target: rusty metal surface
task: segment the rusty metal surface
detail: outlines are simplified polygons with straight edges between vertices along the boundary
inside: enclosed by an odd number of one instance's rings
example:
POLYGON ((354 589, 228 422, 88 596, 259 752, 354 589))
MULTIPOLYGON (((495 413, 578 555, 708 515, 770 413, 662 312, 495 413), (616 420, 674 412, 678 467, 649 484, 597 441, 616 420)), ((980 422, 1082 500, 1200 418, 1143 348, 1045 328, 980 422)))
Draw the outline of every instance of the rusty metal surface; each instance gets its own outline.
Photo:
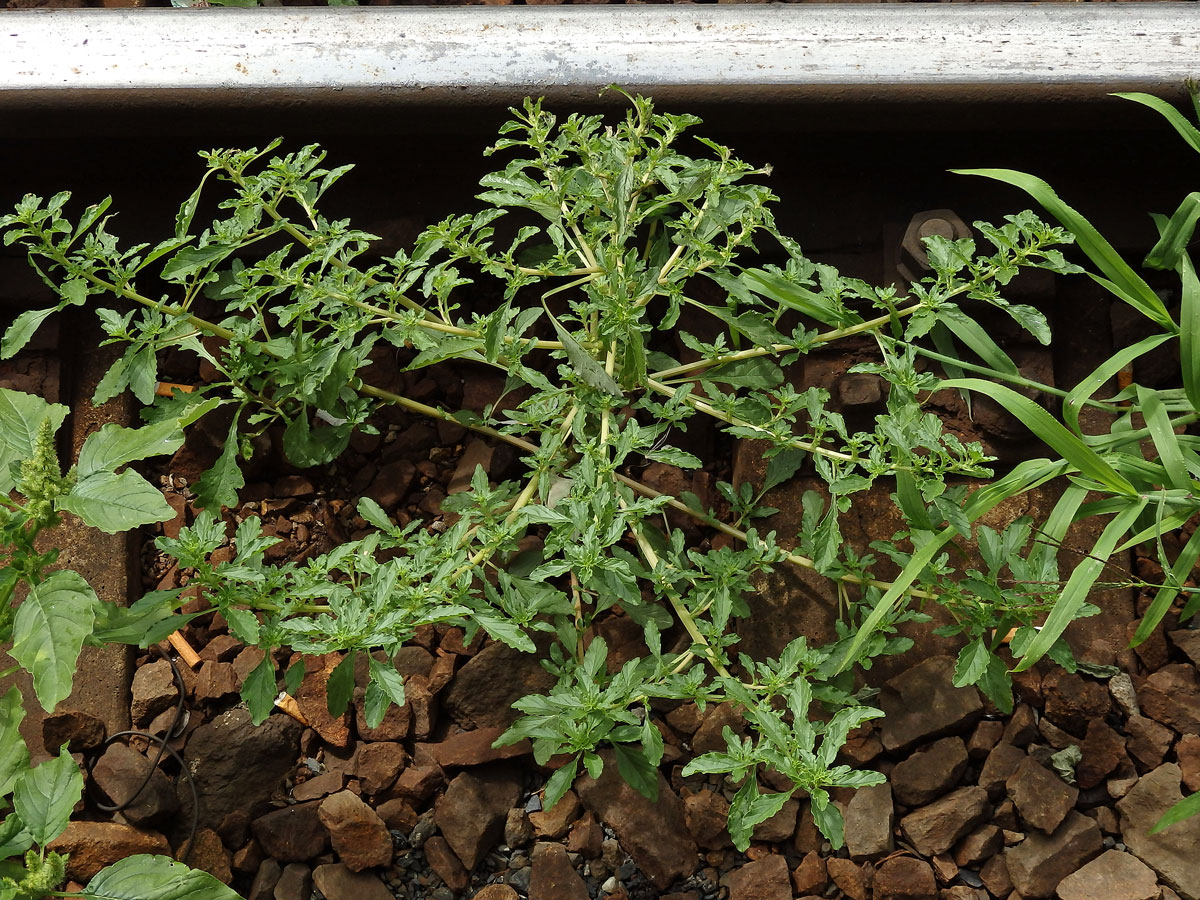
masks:
POLYGON ((371 107, 492 105, 535 93, 560 101, 595 102, 598 90, 614 82, 676 103, 789 102, 1094 99, 1119 88, 1178 94, 1185 77, 1200 75, 1200 3, 929 4, 450 7, 91 10, 37 10, 0 12, 0 108, 181 105, 198 108, 356 105, 371 107))

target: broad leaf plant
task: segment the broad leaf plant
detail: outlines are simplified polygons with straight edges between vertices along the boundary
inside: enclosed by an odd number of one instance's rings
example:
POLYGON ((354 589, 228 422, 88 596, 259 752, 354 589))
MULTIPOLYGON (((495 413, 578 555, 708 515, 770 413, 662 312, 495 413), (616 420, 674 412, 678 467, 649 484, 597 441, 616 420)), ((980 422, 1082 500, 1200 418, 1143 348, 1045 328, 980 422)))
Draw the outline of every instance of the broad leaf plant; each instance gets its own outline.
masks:
MULTIPOLYGON (((66 573, 49 574, 24 537, 68 511, 107 531, 126 529, 167 517, 126 464, 175 449, 190 424, 222 406, 233 419, 218 463, 191 486, 200 515, 176 537, 157 540, 246 645, 345 655, 329 679, 329 711, 340 714, 353 696, 355 657, 368 660, 364 716, 373 725, 405 697, 403 680, 389 661, 421 625, 456 624, 542 658, 556 685, 515 703, 520 715, 498 743, 530 739, 537 762, 557 765, 544 790, 548 808, 585 772, 596 778, 608 764, 648 798, 657 795, 664 744, 653 713, 683 701, 735 704, 747 736, 725 729, 726 749, 697 756, 683 771, 724 776, 735 789, 728 826, 738 848, 799 789, 824 835, 839 848, 843 823, 828 789, 878 784, 884 776, 837 762, 850 730, 879 715, 854 671, 912 644, 895 630, 934 601, 946 607, 964 644, 953 681, 979 687, 1001 711, 1012 710, 1010 667, 1024 670, 1046 655, 1073 669, 1063 629, 1094 610, 1086 597, 1110 554, 1160 537, 1196 514, 1200 460, 1180 427, 1196 420, 1196 280, 1184 247, 1197 218, 1194 196, 1164 227, 1153 263, 1178 269, 1185 287, 1181 323, 1083 219, 1034 178, 988 171, 1026 188, 1063 226, 1021 212, 997 226, 975 223, 982 240, 926 239, 932 275, 904 289, 872 286, 811 260, 775 224, 766 168, 740 162, 729 148, 689 134, 699 119, 656 112, 650 100, 631 96, 624 117, 557 116, 526 100, 489 151, 506 162, 481 180, 480 209, 428 227, 409 249, 380 260, 368 234, 319 212, 323 197, 351 167, 328 168, 320 148, 210 151, 199 188, 182 204, 170 238, 124 249, 108 228, 108 200, 68 218, 68 196, 26 197, 0 222, 6 243, 23 245, 58 302, 20 315, 4 335, 2 355, 17 353, 44 319, 69 306, 93 306, 110 341, 125 348, 96 391, 96 403, 128 390, 143 404, 144 427, 117 430, 64 477, 37 444, 62 420, 61 407, 37 406, 46 425, 30 426, 23 414, 0 417, 9 482, 32 499, 9 510, 7 592, 24 585, 13 638, 25 642, 48 615, 75 622, 49 637, 54 665, 30 652, 40 699, 50 707, 69 689, 71 664, 82 640, 156 641, 184 622, 179 591, 154 591, 128 609, 107 608, 66 573), (524 476, 496 485, 478 468, 470 489, 446 500, 444 530, 395 522, 369 498, 358 505, 370 533, 302 563, 268 564, 259 520, 245 519, 228 542, 220 510, 236 505, 254 438, 274 426, 295 466, 327 465, 387 406, 456 423, 520 451, 524 476), (1071 391, 1039 386, 1065 401, 1060 419, 1012 388, 1034 387, 978 321, 998 309, 1042 344, 1051 334, 1042 312, 1003 297, 1022 267, 1081 274, 1060 249, 1077 239, 1101 283, 1162 328, 1071 391), (773 660, 739 653, 735 620, 754 615, 759 577, 776 566, 805 567, 832 581, 844 606, 835 641, 818 647, 799 635, 773 660), (694 469, 706 463, 678 445, 701 418, 766 448, 763 484, 718 485, 724 503, 708 509, 694 495, 668 496, 638 481, 649 462, 694 469), (495 368, 522 400, 476 413, 426 404, 372 385, 370 353, 390 344, 412 370, 449 363, 495 368), (985 390, 1029 424, 1051 453, 994 476, 980 445, 959 440, 923 405, 940 389, 985 390), (877 355, 855 368, 887 381, 887 408, 866 431, 851 429, 822 388, 797 389, 788 368, 812 350, 868 340, 877 355), (1103 383, 1139 353, 1176 339, 1184 351, 1184 391, 1133 388, 1097 401, 1103 383), (886 485, 906 525, 864 553, 843 542, 839 522, 874 485, 886 485), (764 495, 801 472, 826 485, 805 495, 798 534, 760 531, 764 495), (1058 479, 1069 484, 1048 522, 1019 519, 1000 531, 977 523, 1006 499, 1058 479), (220 374, 190 393, 156 397, 160 353, 191 350, 220 374), (1090 514, 1109 517, 1097 546, 1063 583, 1057 551, 1070 523, 1090 514), (616 666, 595 625, 618 613, 640 626, 646 653, 616 666), (666 515, 686 515, 734 540, 709 549, 689 543, 666 515), (1109 435, 1083 435, 1077 425, 1082 404, 1114 413, 1109 435), (952 544, 977 544, 982 568, 956 569, 952 544), (217 189, 223 217, 199 228, 199 209, 217 189), (886 581, 875 572, 881 559, 901 573, 886 581), (1160 455, 1142 455, 1147 436, 1160 455)), ((242 690, 255 721, 268 716, 281 682, 292 688, 303 667, 279 673, 269 651, 242 690)), ((1166 615, 1200 551, 1195 537, 1167 570, 1145 631, 1166 615)), ((1197 132, 1170 107, 1160 107, 1185 137, 1197 132)), ((8 406, 41 402, 5 392, 8 406)))

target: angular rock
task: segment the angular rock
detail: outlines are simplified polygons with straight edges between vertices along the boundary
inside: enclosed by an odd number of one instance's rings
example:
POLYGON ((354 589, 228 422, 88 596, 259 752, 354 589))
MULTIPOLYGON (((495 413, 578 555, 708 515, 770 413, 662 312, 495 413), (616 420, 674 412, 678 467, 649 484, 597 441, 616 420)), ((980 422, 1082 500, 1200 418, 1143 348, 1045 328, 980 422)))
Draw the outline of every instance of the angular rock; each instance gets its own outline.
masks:
POLYGON ((395 900, 391 892, 375 875, 368 873, 355 873, 342 864, 328 864, 317 867, 313 872, 313 882, 315 886, 327 900, 395 900))
POLYGON ((423 761, 423 755, 428 754, 436 763, 444 768, 453 768, 480 765, 484 763, 525 755, 532 752, 531 744, 527 739, 500 747, 492 746, 506 729, 499 727, 477 729, 457 733, 438 743, 417 745, 413 751, 419 761, 423 761))
POLYGON ((1043 767, 1031 757, 1027 757, 1018 767, 1017 771, 1007 780, 1007 791, 1024 823, 1028 826, 1046 834, 1052 833, 1059 825, 1074 806, 1079 794, 1078 788, 1067 784, 1056 774, 1043 767))
POLYGON ((416 812, 408 801, 401 799, 392 799, 384 802, 376 808, 376 812, 385 823, 389 830, 410 833, 417 824, 419 818, 416 812))
POLYGON ((1026 758, 1026 754, 1018 748, 1005 742, 1000 742, 990 752, 981 770, 978 780, 979 786, 986 790, 993 801, 999 800, 1005 793, 1007 781, 1017 770, 1026 758))
POLYGON ((691 743, 693 752, 698 755, 709 752, 724 752, 727 745, 723 735, 723 728, 728 727, 740 736, 744 736, 746 729, 745 721, 737 705, 728 702, 709 706, 702 723, 695 733, 691 743))
POLYGON ((111 822, 76 822, 69 823, 65 831, 47 845, 47 849, 69 856, 66 866, 66 876, 75 881, 86 884, 104 867, 132 855, 142 854, 171 855, 171 848, 166 838, 155 832, 143 831, 130 826, 111 822))
POLYGON ((808 852, 792 872, 792 884, 795 891, 798 895, 817 894, 823 892, 828 882, 828 873, 824 859, 817 852, 808 852))
POLYGON ((1192 734, 1182 736, 1176 745, 1177 760, 1181 770, 1183 784, 1189 793, 1200 790, 1200 736, 1192 734))
POLYGON ((179 694, 170 665, 166 660, 158 660, 139 667, 134 674, 131 687, 131 720, 135 726, 144 726, 159 713, 169 708, 177 702, 179 694))
POLYGON ((870 889, 870 871, 868 863, 866 869, 853 861, 836 857, 830 857, 826 862, 827 870, 830 878, 839 889, 851 900, 868 900, 870 889))
POLYGON ((359 872, 365 869, 390 864, 393 856, 393 847, 391 837, 383 820, 353 792, 347 790, 331 795, 320 802, 318 813, 321 822, 329 832, 332 847, 344 865, 352 871, 359 872))
POLYGON ((1040 900, 1051 897, 1059 883, 1068 875, 1079 869, 1102 851, 1102 836, 1094 820, 1072 810, 1053 835, 1031 833, 1019 844, 1007 850, 1005 857, 1009 876, 1016 891, 1026 900, 1040 900))
POLYGON ((780 855, 769 855, 760 859, 746 864, 727 873, 721 883, 729 889, 729 900, 792 900, 792 885, 789 875, 787 861, 780 855))
POLYGON ((585 859, 597 859, 601 855, 604 836, 602 827, 593 813, 589 812, 572 825, 566 845, 569 852, 581 854, 585 859))
POLYGON ((123 743, 115 742, 109 746, 93 767, 92 774, 95 783, 113 805, 133 801, 120 812, 128 823, 135 826, 161 825, 180 808, 174 785, 161 769, 152 769, 152 761, 123 743))
POLYGON ((505 845, 511 848, 520 848, 529 843, 533 838, 533 829, 528 812, 522 807, 514 807, 508 811, 503 832, 505 845))
POLYGON ((389 704, 380 723, 373 727, 367 724, 365 712, 365 688, 355 688, 355 722, 358 735, 363 741, 401 741, 409 735, 412 719, 412 709, 407 702, 402 706, 389 704))
POLYGON ((1125 739, 1111 728, 1102 720, 1094 720, 1088 724, 1085 740, 1080 746, 1082 758, 1075 771, 1078 785, 1082 789, 1087 789, 1100 784, 1117 768, 1125 758, 1125 739))
POLYGON ((1039 731, 1037 718, 1031 706, 1022 702, 1016 706, 1009 720, 1005 726, 1002 739, 1015 746, 1023 748, 1033 741, 1037 739, 1039 731))
POLYGON ((1140 709, 1132 679, 1127 672, 1119 672, 1110 679, 1108 685, 1110 694, 1114 702, 1125 717, 1140 716, 1140 709))
POLYGON ((658 800, 650 801, 629 786, 619 774, 613 754, 604 752, 605 767, 599 780, 586 775, 577 782, 575 788, 586 807, 615 832, 620 843, 651 882, 663 891, 677 879, 691 875, 699 866, 696 846, 686 831, 683 804, 659 772, 658 777, 658 800))
POLYGON ((427 741, 437 721, 438 705, 427 679, 415 674, 405 681, 406 704, 411 710, 412 719, 410 729, 411 736, 418 741, 427 741))
POLYGON ((857 789, 845 812, 845 847, 853 860, 875 859, 890 853, 894 848, 893 830, 894 818, 892 790, 887 783, 857 789))
POLYGON ((321 854, 329 847, 329 836, 318 815, 320 801, 310 801, 281 808, 255 819, 250 826, 265 853, 283 863, 304 862, 321 854))
POLYGON ((755 826, 752 832, 752 840, 767 843, 781 843, 790 840, 795 830, 799 808, 799 801, 790 798, 777 813, 755 826))
POLYGON ((981 717, 983 709, 977 690, 973 687, 954 688, 952 682, 956 660, 949 656, 933 656, 886 682, 879 696, 879 703, 885 714, 880 735, 884 746, 889 751, 904 750, 920 742, 954 732, 968 730, 981 717))
POLYGON ((180 847, 175 858, 181 861, 187 854, 189 867, 209 873, 227 886, 232 883, 233 877, 230 854, 225 848, 219 835, 210 828, 202 828, 197 830, 195 837, 190 846, 186 843, 180 847))
POLYGON ((278 862, 268 857, 259 865, 247 896, 247 900, 273 900, 275 886, 278 882, 282 873, 282 868, 278 862))
POLYGON ((1180 733, 1200 734, 1200 675, 1195 666, 1184 664, 1172 664, 1156 671, 1143 682, 1139 695, 1139 701, 1143 714, 1180 733))
POLYGON ((553 807, 530 813, 529 820, 537 837, 544 840, 557 840, 564 836, 571 824, 580 815, 581 805, 577 795, 568 789, 553 807))
POLYGON ((472 900, 519 900, 519 895, 515 889, 508 885, 495 883, 486 885, 473 895, 472 900))
POLYGON ((1061 728, 1075 736, 1082 737, 1090 721, 1103 718, 1111 707, 1108 691, 1102 684, 1062 670, 1053 670, 1043 681, 1043 691, 1045 698, 1045 715, 1061 728))
POLYGON ((238 693, 240 686, 233 667, 230 663, 205 660, 197 674, 193 690, 196 702, 213 702, 238 693))
POLYGON ((104 721, 86 712, 60 709, 53 714, 47 715, 42 721, 42 731, 43 745, 47 753, 56 756, 62 744, 67 744, 70 753, 86 753, 101 747, 107 736, 107 731, 104 721))
POLYGON ((508 811, 515 806, 521 794, 522 781, 519 772, 502 763, 495 763, 462 772, 452 780, 435 807, 434 820, 452 849, 468 870, 472 871, 502 836, 508 811))
POLYGON ((522 652, 498 641, 485 648, 460 668, 441 698, 442 707, 453 720, 466 729, 486 727, 508 727, 519 713, 511 707, 513 702, 531 693, 545 693, 554 685, 554 678, 542 668, 535 655, 522 652))
POLYGON ((402 745, 395 742, 373 742, 360 746, 355 765, 355 773, 365 793, 371 795, 379 793, 392 785, 407 762, 407 754, 402 745))
POLYGON ((273 893, 273 900, 310 900, 312 893, 312 872, 309 866, 301 863, 290 863, 284 867, 273 893))
POLYGON ((334 716, 329 713, 326 686, 329 676, 344 658, 341 653, 328 653, 323 655, 306 656, 302 658, 305 674, 294 698, 305 718, 326 743, 339 748, 346 748, 350 742, 349 711, 334 716))
POLYGON ((1059 900, 1141 900, 1156 900, 1161 895, 1155 873, 1133 855, 1113 849, 1106 852, 1066 878, 1056 887, 1059 900))
POLYGON ((1175 646, 1179 648, 1191 661, 1194 666, 1200 667, 1200 629, 1185 628, 1168 632, 1167 636, 1175 646))
POLYGON ((872 883, 874 900, 937 900, 938 890, 933 871, 927 862, 908 856, 897 856, 886 860, 877 869, 872 883))
MULTIPOLYGON (((252 724, 249 711, 242 707, 236 707, 197 728, 190 736, 183 756, 191 769, 200 802, 200 825, 217 828, 232 810, 242 810, 251 816, 258 815, 266 806, 294 765, 297 755, 301 725, 286 714, 273 714, 258 728, 252 724)), ((175 786, 184 816, 191 816, 191 793, 181 778, 175 786)))
POLYGON ((984 720, 979 722, 966 745, 969 758, 973 760, 984 759, 1002 738, 1004 730, 1004 723, 998 720, 984 720))
POLYGON ((1122 838, 1132 853, 1156 871, 1162 880, 1187 900, 1200 900, 1200 822, 1200 818, 1192 817, 1153 835, 1148 832, 1163 814, 1182 799, 1180 768, 1174 764, 1163 764, 1142 777, 1116 805, 1121 817, 1122 838))
POLYGON ((911 812, 901 820, 901 831, 915 849, 924 856, 930 857, 947 851, 959 840, 986 819, 991 810, 986 791, 977 785, 961 788, 928 805, 911 812))
POLYGON ((529 887, 529 900, 589 900, 588 890, 581 877, 575 870, 571 863, 566 850, 561 844, 552 842, 540 842, 534 845, 532 856, 532 870, 529 887))
POLYGON ((1125 725, 1127 733, 1126 749, 1130 756, 1145 768, 1150 769, 1157 767, 1162 761, 1170 747, 1173 735, 1170 729, 1154 720, 1143 716, 1129 718, 1125 725))
POLYGON ((389 792, 418 804, 426 800, 446 783, 445 774, 439 765, 409 766, 403 770, 389 792))
POLYGON ((687 831, 701 848, 708 850, 719 850, 732 844, 727 829, 729 804, 721 794, 708 790, 702 790, 695 793, 686 792, 683 797, 684 813, 687 831))
POLYGON ((986 861, 1001 851, 1004 847, 1002 830, 994 824, 985 824, 976 829, 961 840, 954 850, 953 857, 957 866, 976 870, 986 861))
POLYGON ((467 887, 470 881, 469 874, 443 837, 433 836, 426 840, 422 848, 429 865, 451 891, 459 893, 467 887))
POLYGON ((1008 871, 1007 862, 1004 854, 998 854, 987 861, 980 870, 980 877, 990 894, 996 897, 1008 897, 1014 888, 1008 871))
POLYGON ((320 799, 343 789, 345 785, 345 775, 340 772, 328 771, 312 777, 294 786, 292 790, 292 796, 296 801, 303 802, 320 799))
POLYGON ((928 747, 913 754, 896 765, 889 778, 896 801, 906 806, 919 806, 932 801, 955 787, 966 770, 968 762, 968 753, 963 740, 958 737, 947 737, 937 741, 928 747))

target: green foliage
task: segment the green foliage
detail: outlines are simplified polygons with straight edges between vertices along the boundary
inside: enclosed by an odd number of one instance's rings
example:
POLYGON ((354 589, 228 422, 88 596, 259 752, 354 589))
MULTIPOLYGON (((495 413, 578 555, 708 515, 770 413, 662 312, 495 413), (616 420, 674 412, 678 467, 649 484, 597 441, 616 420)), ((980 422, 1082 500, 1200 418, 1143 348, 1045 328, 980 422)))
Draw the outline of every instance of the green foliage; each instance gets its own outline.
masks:
MULTIPOLYGON (((26 586, 17 618, 44 705, 61 697, 82 640, 156 641, 180 623, 178 592, 154 592, 126 611, 108 607, 47 567, 26 539, 67 511, 112 532, 167 517, 160 496, 126 464, 178 448, 183 428, 220 407, 233 419, 218 463, 193 486, 202 513, 176 537, 157 540, 240 641, 268 652, 242 688, 255 722, 269 715, 279 685, 273 650, 345 654, 329 679, 328 708, 338 714, 353 697, 356 659, 366 658, 365 718, 375 725, 405 694, 391 659, 422 625, 457 625, 543 658, 555 686, 514 704, 521 715, 498 743, 530 740, 537 762, 566 758, 544 789, 551 807, 583 771, 596 778, 609 763, 643 795, 656 796, 664 747, 654 716, 673 703, 733 703, 748 733, 726 732, 726 750, 698 756, 684 771, 720 775, 739 785, 729 816, 736 847, 801 788, 824 835, 840 847, 843 824, 828 789, 877 783, 883 777, 836 763, 850 730, 881 714, 853 691, 853 669, 909 647, 898 626, 927 618, 910 601, 943 603, 954 619, 942 632, 964 640, 953 681, 976 685, 1002 709, 1012 708, 1010 664, 1026 669, 1044 655, 1073 668, 1062 633, 1072 620, 1096 611, 1086 600, 1112 552, 1179 527, 1195 513, 1200 459, 1180 427, 1195 422, 1200 370, 1191 351, 1200 322, 1200 288, 1185 249, 1197 204, 1183 203, 1150 258, 1179 272, 1183 286, 1181 323, 1090 225, 1037 178, 999 170, 986 173, 1025 188, 1068 228, 1048 225, 1029 211, 975 226, 980 240, 926 239, 933 274, 908 288, 876 287, 809 260, 776 225, 763 168, 702 137, 686 142, 697 118, 656 112, 649 100, 631 96, 625 117, 556 116, 527 100, 489 151, 508 160, 481 181, 480 210, 443 219, 387 260, 371 255, 373 236, 321 213, 322 199, 350 167, 327 168, 320 148, 209 151, 201 186, 181 205, 173 236, 125 249, 107 229, 107 200, 68 220, 65 195, 26 198, 0 222, 6 244, 21 244, 61 301, 18 318, 3 338, 3 354, 15 353, 56 309, 111 298, 121 309, 95 308, 109 341, 125 348, 96 391, 99 400, 128 389, 147 406, 142 429, 102 429, 85 444, 76 468, 62 476, 49 441, 62 409, 0 395, 0 462, 28 500, 7 509, 8 587, 26 586), (458 423, 522 452, 523 475, 494 485, 483 470, 444 504, 444 531, 396 524, 370 499, 357 510, 373 531, 303 563, 268 564, 259 520, 247 517, 229 540, 219 511, 235 505, 253 438, 276 426, 289 459, 299 467, 330 463, 383 405, 458 423), (1062 422, 1012 387, 1035 388, 980 323, 998 309, 1043 345, 1052 335, 1041 311, 1003 297, 1022 267, 1080 274, 1061 252, 1076 235, 1100 282, 1164 332, 1117 355, 1066 397, 1062 422), (802 566, 829 580, 843 607, 834 641, 820 648, 798 636, 772 661, 737 653, 737 620, 753 615, 761 577, 778 565, 802 566), (971 491, 961 481, 992 476, 982 448, 951 435, 923 404, 937 390, 985 391, 1031 426, 1049 453, 971 491), (680 438, 698 416, 710 418, 731 438, 760 440, 767 466, 761 483, 720 484, 714 509, 689 492, 668 497, 636 480, 649 463, 700 467, 680 438), (445 363, 494 369, 524 398, 505 412, 440 409, 371 385, 371 351, 387 344, 411 370, 445 363), (789 367, 816 348, 866 337, 878 353, 853 367, 886 383, 886 410, 859 431, 831 408, 826 390, 794 386, 789 367), (1138 354, 1177 338, 1184 351, 1183 391, 1134 388, 1097 402, 1100 386, 1138 354), (861 554, 843 540, 841 523, 865 490, 887 483, 904 529, 861 554), (170 348, 198 353, 217 375, 190 395, 156 399, 157 355, 170 348), (979 522, 1002 502, 1058 478, 1070 484, 1045 523, 1020 519, 998 531, 979 522), (768 493, 800 473, 824 483, 803 498, 797 533, 780 535, 749 526, 774 514, 768 493), (1062 581, 1057 550, 1074 520, 1109 516, 1096 548, 1062 581), (617 661, 600 632, 619 614, 641 629, 641 652, 617 661), (672 517, 686 513, 734 540, 711 548, 691 546, 672 517), (1088 404, 1117 415, 1108 435, 1083 434, 1077 411, 1088 404), (72 617, 47 646, 31 643, 32 625, 72 617), (219 186, 221 219, 195 227, 201 206, 219 186), (792 782, 792 790, 763 791, 759 775, 768 769, 792 782), (977 543, 982 564, 955 565, 964 543, 977 543), (890 582, 875 575, 879 559, 902 570, 890 582), (686 362, 669 356, 671 334, 687 349, 686 362)), ((1181 590, 1200 551, 1195 539, 1172 561, 1147 619, 1157 624, 1181 590)), ((114 876, 91 895, 122 896, 114 876)), ((283 680, 294 691, 304 667, 296 663, 283 680)), ((146 884, 157 883, 160 863, 144 863, 146 884)))

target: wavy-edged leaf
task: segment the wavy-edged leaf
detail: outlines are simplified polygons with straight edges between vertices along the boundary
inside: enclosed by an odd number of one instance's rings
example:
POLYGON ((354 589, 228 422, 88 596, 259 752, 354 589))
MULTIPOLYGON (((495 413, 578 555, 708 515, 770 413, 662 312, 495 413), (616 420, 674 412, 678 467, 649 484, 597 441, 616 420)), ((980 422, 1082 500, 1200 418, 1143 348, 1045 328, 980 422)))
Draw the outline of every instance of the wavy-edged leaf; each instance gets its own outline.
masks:
POLYGON ((404 706, 405 696, 403 677, 394 667, 380 662, 372 656, 368 656, 368 670, 370 679, 364 698, 364 714, 369 727, 377 727, 383 720, 389 705, 393 703, 397 706, 404 706))
POLYGON ((93 900, 241 900, 237 893, 206 872, 193 869, 168 857, 151 855, 137 855, 125 858, 102 870, 80 891, 80 896, 93 900))
POLYGON ((84 780, 80 768, 64 745, 57 756, 27 771, 16 781, 13 791, 13 808, 27 831, 38 845, 44 846, 65 830, 73 808, 82 795, 84 780))
POLYGON ((31 586, 26 597, 18 608, 14 619, 12 657, 31 674, 35 692, 40 703, 47 712, 52 712, 57 704, 70 694, 77 659, 85 637, 91 633, 99 601, 94 591, 78 573, 68 570, 60 570, 53 573, 42 582, 31 586))
POLYGON ((941 388, 963 388, 976 391, 992 398, 1020 420, 1042 441, 1057 452, 1083 474, 1103 484, 1119 494, 1136 495, 1136 489, 1078 437, 1056 420, 1037 403, 1007 387, 980 379, 964 378, 940 382, 941 388))
POLYGON ((1076 210, 1062 201, 1047 182, 1034 176, 1008 169, 957 169, 952 171, 958 174, 977 175, 1010 184, 1023 190, 1031 196, 1073 234, 1079 247, 1096 265, 1105 277, 1091 276, 1099 283, 1161 326, 1174 331, 1174 324, 1167 310, 1155 292, 1124 260, 1102 235, 1076 210))
POLYGON ((136 472, 128 469, 119 473, 99 472, 77 482, 68 493, 57 501, 57 509, 75 514, 88 525, 110 534, 126 531, 139 526, 171 519, 176 514, 161 493, 136 472))
POLYGON ((221 453, 212 467, 205 471, 192 487, 196 495, 196 508, 218 510, 224 508, 232 508, 238 505, 238 492, 245 485, 244 477, 238 462, 238 433, 239 417, 235 416, 225 440, 221 453))
POLYGON ((0 699, 0 797, 6 796, 11 790, 15 779, 29 766, 29 750, 19 730, 20 725, 25 715, 20 690, 13 685, 0 699))
POLYGON ((22 349, 34 335, 42 322, 51 315, 58 311, 58 307, 51 307, 43 309, 26 310, 19 314, 5 331, 3 337, 0 341, 0 359, 9 359, 22 349))
POLYGON ((0 492, 7 495, 15 485, 10 472, 11 464, 30 458, 33 454, 34 441, 44 422, 49 422, 53 431, 58 431, 69 410, 65 405, 50 403, 38 396, 5 388, 0 388, 0 492))
POLYGON ((277 684, 275 667, 270 653, 265 653, 262 660, 245 679, 240 693, 248 708, 255 726, 262 724, 272 712, 277 694, 276 688, 277 684))
POLYGON ((77 475, 81 480, 99 472, 111 472, 125 464, 155 456, 173 453, 183 444, 184 436, 178 421, 166 420, 134 429, 112 423, 106 424, 97 431, 88 436, 80 450, 77 466, 77 475))

